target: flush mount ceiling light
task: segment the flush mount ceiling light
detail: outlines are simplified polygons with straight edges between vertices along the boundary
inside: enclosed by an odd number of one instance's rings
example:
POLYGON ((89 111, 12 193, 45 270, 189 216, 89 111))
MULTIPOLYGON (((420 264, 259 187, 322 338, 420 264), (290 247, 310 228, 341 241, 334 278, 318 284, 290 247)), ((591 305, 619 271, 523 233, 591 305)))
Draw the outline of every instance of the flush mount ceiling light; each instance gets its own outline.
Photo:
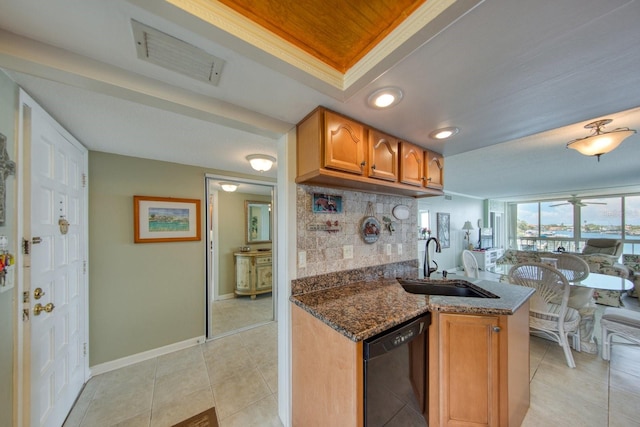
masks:
POLYGON ((599 162, 601 154, 609 153, 621 144, 624 139, 636 133, 636 131, 628 128, 618 128, 612 131, 606 132, 601 129, 605 126, 613 121, 610 119, 605 119, 592 122, 584 126, 587 129, 593 129, 593 134, 583 138, 576 139, 567 143, 566 147, 576 150, 582 154, 588 156, 596 156, 599 162))
POLYGON ((270 170, 273 164, 277 160, 273 157, 268 155, 258 154, 253 154, 255 155, 250 155, 245 158, 250 162, 253 169, 260 172, 264 172, 270 170))
POLYGON ((219 183, 222 189, 226 192, 233 192, 237 190, 238 186, 239 185, 234 183, 228 182, 221 182, 219 183))
POLYGON ((378 109, 388 108, 393 106, 397 104, 402 100, 403 96, 403 92, 399 88, 391 87, 385 87, 387 88, 382 88, 375 91, 369 96, 368 101, 369 106, 378 109))
POLYGON ((457 127, 446 127, 444 128, 436 129, 429 134, 429 138, 436 139, 440 140, 449 138, 459 133, 460 129, 457 127))

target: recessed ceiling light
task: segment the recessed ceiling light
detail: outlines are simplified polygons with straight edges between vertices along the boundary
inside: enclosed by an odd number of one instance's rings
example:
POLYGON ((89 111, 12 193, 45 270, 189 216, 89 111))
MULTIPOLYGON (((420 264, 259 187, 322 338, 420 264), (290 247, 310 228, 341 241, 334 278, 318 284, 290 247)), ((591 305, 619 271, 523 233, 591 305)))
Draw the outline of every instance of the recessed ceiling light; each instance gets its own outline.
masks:
POLYGON ((403 97, 403 92, 399 88, 391 87, 385 87, 387 88, 382 88, 375 91, 369 96, 368 101, 369 106, 379 109, 392 107, 400 102, 403 97))
POLYGON ((436 129, 429 134, 429 137, 433 139, 438 139, 440 140, 449 138, 459 133, 460 129, 456 127, 448 127, 444 128, 436 129))

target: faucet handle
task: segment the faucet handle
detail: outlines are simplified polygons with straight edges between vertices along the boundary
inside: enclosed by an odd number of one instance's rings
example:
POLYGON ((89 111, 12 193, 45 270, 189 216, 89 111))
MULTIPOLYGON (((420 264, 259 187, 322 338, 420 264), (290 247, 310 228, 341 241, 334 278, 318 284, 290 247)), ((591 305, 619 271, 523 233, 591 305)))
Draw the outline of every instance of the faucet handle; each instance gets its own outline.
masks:
POLYGON ((446 279, 447 277, 448 272, 445 270, 443 270, 442 273, 443 278, 446 279))

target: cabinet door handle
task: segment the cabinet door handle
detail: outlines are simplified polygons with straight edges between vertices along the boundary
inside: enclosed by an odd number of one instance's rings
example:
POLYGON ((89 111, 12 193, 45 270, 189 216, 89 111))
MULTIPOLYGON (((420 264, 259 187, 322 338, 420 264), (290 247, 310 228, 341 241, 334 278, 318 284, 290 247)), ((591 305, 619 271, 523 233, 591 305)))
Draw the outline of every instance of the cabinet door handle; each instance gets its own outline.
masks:
POLYGON ((360 164, 361 168, 364 168, 366 165, 366 161, 362 161, 360 164))
POLYGON ((501 331, 501 328, 497 326, 495 326, 492 328, 495 333, 496 331, 496 333, 501 331))
POLYGON ((372 167, 372 170, 374 170, 376 169, 376 165, 374 165, 376 164, 372 165, 371 169, 372 167))

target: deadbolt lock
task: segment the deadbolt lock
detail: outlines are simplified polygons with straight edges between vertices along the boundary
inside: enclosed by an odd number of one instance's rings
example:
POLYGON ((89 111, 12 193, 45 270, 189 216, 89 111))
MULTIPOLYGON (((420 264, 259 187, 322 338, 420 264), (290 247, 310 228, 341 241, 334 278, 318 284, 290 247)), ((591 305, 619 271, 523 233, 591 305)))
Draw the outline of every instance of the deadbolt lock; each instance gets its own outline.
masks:
POLYGON ((52 312, 55 307, 52 303, 49 303, 44 306, 43 306, 39 303, 38 303, 34 306, 33 311, 35 316, 40 315, 41 312, 44 311, 48 313, 52 312))
POLYGON ((41 298, 41 297, 45 295, 45 292, 39 287, 34 290, 34 298, 37 300, 41 298))

